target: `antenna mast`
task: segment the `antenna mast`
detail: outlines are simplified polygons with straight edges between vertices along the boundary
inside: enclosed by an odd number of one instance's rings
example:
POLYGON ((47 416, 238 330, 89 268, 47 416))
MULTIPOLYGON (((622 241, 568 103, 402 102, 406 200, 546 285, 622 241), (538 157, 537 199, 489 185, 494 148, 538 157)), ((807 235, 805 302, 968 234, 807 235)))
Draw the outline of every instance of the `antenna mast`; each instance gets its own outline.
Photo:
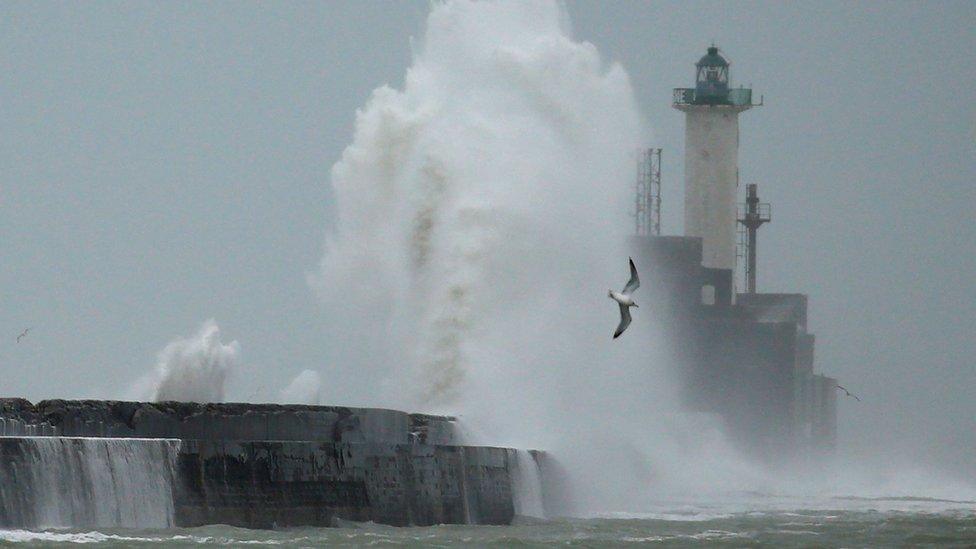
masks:
POLYGON ((738 222, 744 226, 746 231, 746 251, 747 260, 745 265, 746 285, 746 292, 750 294, 756 293, 757 234, 758 228, 764 224, 771 221, 771 207, 769 203, 761 203, 757 191, 758 184, 747 184, 747 192, 746 203, 740 206, 741 213, 738 217, 738 222))
POLYGON ((637 161, 637 176, 635 192, 635 233, 642 236, 660 235, 661 188, 661 148, 639 149, 637 161))

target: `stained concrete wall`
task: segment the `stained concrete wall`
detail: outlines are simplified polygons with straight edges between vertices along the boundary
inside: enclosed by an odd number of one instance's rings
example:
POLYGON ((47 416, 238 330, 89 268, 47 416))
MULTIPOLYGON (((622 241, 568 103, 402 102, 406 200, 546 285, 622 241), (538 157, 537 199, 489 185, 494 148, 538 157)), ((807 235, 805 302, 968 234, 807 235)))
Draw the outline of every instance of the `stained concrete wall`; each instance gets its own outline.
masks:
POLYGON ((833 450, 836 444, 837 424, 837 411, 838 380, 827 376, 817 375, 813 377, 814 393, 815 397, 812 404, 813 408, 813 439, 818 443, 819 447, 829 450, 833 450))
POLYGON ((743 309, 758 322, 796 322, 800 331, 806 331, 807 321, 808 299, 806 295, 794 293, 759 293, 749 294, 737 294, 736 304, 743 309))
POLYGON ((670 347, 683 402, 693 409, 719 414, 729 428, 733 440, 741 450, 773 461, 794 458, 831 445, 830 426, 836 422, 835 405, 814 376, 815 337, 806 331, 808 300, 804 294, 738 294, 733 305, 730 299, 717 299, 713 307, 701 303, 701 288, 706 285, 720 286, 713 275, 722 271, 703 267, 703 239, 698 237, 654 236, 631 238, 630 245, 648 291, 645 299, 663 322, 670 347))
MULTIPOLYGON (((21 399, 0 399, 0 423, 19 435, 43 425, 64 435, 112 440, 112 446, 150 444, 159 441, 146 439, 179 439, 179 451, 171 474, 175 526, 194 526, 219 523, 254 528, 294 526, 331 526, 339 519, 397 525, 426 525, 442 523, 507 524, 514 518, 513 474, 519 465, 515 449, 460 446, 452 418, 379 409, 334 407, 235 404, 149 403, 110 401, 44 401, 35 405, 21 399)), ((20 438, 0 445, 0 463, 16 464, 0 468, 0 524, 17 527, 32 527, 21 522, 32 514, 24 510, 31 488, 23 471, 47 474, 32 439, 20 438)), ((69 500, 76 506, 95 505, 92 494, 111 489, 98 480, 70 479, 77 486, 88 486, 69 500)), ((104 456, 84 456, 84 445, 63 460, 103 460, 104 456)), ((63 474, 83 475, 88 469, 81 467, 63 474)), ((110 478, 129 478, 124 471, 114 471, 110 478)))
POLYGON ((441 524, 509 524, 514 516, 513 469, 517 467, 516 451, 502 448, 480 447, 286 441, 226 441, 43 437, 0 437, 0 525, 7 527, 154 527, 223 524, 252 528, 299 526, 334 526, 337 520, 368 521, 398 526, 441 524), (140 504, 135 499, 150 494, 154 511, 145 513, 122 508, 140 504))
POLYGON ((328 443, 248 441, 185 441, 179 455, 176 495, 176 523, 184 527, 218 523, 257 528, 309 525, 330 526, 338 519, 373 522, 398 526, 448 523, 509 524, 514 516, 511 469, 514 465, 514 452, 502 448, 361 443, 328 443))

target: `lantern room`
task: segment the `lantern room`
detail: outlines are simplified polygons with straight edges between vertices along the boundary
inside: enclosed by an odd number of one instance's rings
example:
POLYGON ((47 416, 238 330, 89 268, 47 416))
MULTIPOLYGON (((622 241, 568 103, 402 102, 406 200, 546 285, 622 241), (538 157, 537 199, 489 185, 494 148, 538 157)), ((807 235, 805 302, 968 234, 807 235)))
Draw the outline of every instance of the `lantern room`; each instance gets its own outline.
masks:
POLYGON ((724 57, 720 55, 717 47, 712 46, 707 49, 707 54, 696 63, 696 80, 695 97, 697 103, 724 103, 728 102, 729 80, 729 64, 724 57))

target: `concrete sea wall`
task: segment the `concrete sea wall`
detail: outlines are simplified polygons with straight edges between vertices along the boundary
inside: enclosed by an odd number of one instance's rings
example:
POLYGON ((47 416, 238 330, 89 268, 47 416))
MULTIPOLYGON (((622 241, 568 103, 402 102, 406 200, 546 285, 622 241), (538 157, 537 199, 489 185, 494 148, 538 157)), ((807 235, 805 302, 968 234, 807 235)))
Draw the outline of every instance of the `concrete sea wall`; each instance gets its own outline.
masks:
POLYGON ((176 402, 145 403, 139 402, 88 400, 48 400, 33 404, 23 399, 0 399, 0 435, 52 435, 86 437, 200 439, 205 440, 289 440, 343 442, 376 442, 404 444, 414 441, 439 445, 458 444, 453 417, 406 413, 388 409, 321 406, 231 403, 207 404, 176 402))
MULTIPOLYGON (((196 526, 219 523, 254 528, 334 525, 338 520, 367 521, 400 526, 446 523, 509 524, 515 516, 520 479, 539 476, 524 474, 526 456, 510 448, 459 446, 452 418, 364 408, 230 404, 144 403, 109 401, 45 401, 35 405, 21 399, 0 399, 0 527, 147 527, 196 526), (152 502, 132 511, 125 501, 138 502, 148 497, 152 502)), ((536 494, 535 485, 523 493, 536 494)), ((541 506, 522 502, 522 508, 541 506)))
POLYGON ((514 516, 513 496, 510 470, 515 451, 501 448, 360 443, 312 443, 296 441, 185 441, 180 453, 175 504, 178 525, 189 526, 218 523, 261 528, 307 525, 329 526, 337 519, 368 521, 399 526, 447 523, 509 524, 514 516))

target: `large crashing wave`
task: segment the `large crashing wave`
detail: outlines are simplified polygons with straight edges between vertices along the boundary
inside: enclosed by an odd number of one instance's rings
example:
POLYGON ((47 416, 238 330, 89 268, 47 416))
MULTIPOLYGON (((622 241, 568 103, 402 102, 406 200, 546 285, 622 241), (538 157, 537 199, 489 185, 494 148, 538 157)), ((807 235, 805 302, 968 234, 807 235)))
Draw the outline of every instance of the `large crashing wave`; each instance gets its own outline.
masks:
MULTIPOLYGON (((331 171, 339 216, 313 284, 329 305, 342 347, 334 363, 364 372, 385 364, 395 380, 385 398, 410 406, 454 405, 486 358, 483 344, 517 322, 524 338, 565 339, 559 332, 562 320, 546 317, 555 307, 534 308, 557 301, 578 317, 579 291, 599 293, 611 273, 619 277, 621 255, 631 163, 627 153, 639 142, 638 117, 627 76, 618 65, 605 66, 592 44, 574 42, 568 35, 563 11, 553 2, 506 3, 449 2, 432 8, 422 45, 407 73, 403 91, 380 87, 357 117, 355 139, 331 171), (493 323, 506 318, 505 327, 493 323)), ((594 314, 592 318, 613 322, 609 315, 594 314)))
POLYGON ((579 484, 577 508, 631 508, 668 482, 685 488, 710 484, 711 472, 726 469, 728 453, 712 444, 717 428, 706 418, 679 418, 651 303, 634 311, 634 323, 622 339, 610 340, 619 317, 616 305, 606 298, 607 287, 619 288, 628 278, 626 239, 630 231, 634 150, 642 141, 640 119, 627 74, 619 65, 604 62, 593 45, 571 39, 562 5, 552 2, 456 2, 434 4, 402 90, 379 87, 357 116, 354 140, 331 170, 338 219, 327 240, 321 268, 310 280, 328 306, 333 352, 329 385, 345 389, 326 398, 419 410, 459 413, 470 442, 546 449, 579 484))
POLYGON ((170 343, 159 353, 153 385, 152 400, 156 401, 219 402, 224 400, 225 385, 229 376, 239 363, 240 349, 236 340, 224 345, 220 339, 220 329, 214 320, 207 320, 194 337, 176 339, 170 343))

